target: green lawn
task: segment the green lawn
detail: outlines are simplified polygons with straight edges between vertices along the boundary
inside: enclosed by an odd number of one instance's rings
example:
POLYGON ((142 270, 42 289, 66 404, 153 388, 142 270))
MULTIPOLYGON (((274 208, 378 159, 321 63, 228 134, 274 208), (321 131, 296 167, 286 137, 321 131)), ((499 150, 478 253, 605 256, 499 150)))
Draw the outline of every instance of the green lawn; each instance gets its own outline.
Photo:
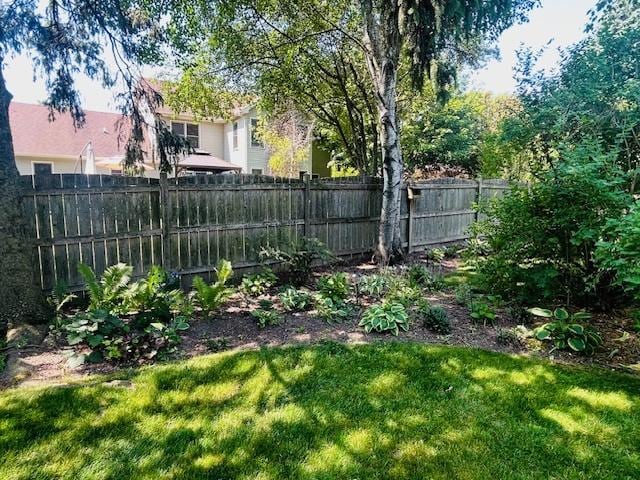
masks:
POLYGON ((637 479, 640 475, 640 379, 598 370, 590 371, 470 349, 389 343, 348 347, 336 344, 211 355, 189 361, 148 368, 131 374, 133 388, 108 386, 96 379, 75 387, 14 390, 0 394, 0 478, 139 479, 175 478, 248 479, 373 479, 377 478, 452 479, 637 479))

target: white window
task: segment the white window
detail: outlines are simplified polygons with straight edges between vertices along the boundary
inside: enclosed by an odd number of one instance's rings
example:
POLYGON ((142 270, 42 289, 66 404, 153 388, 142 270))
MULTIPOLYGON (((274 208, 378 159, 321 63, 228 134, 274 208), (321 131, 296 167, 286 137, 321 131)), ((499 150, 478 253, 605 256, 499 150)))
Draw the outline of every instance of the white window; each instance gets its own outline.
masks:
POLYGON ((191 146, 195 149, 199 149, 199 125, 190 123, 180 122, 171 122, 172 132, 177 135, 181 136, 187 139, 191 146))
POLYGON ((251 118, 250 124, 251 128, 251 146, 254 147, 262 147, 263 145, 261 140, 258 135, 258 119, 256 118, 251 118))
POLYGON ((34 175, 41 175, 52 174, 53 172, 53 164, 50 162, 32 162, 32 170, 34 175))
POLYGON ((233 149, 236 150, 238 149, 238 122, 234 122, 233 125, 233 135, 232 139, 233 149))
POLYGON ((255 175, 262 175, 263 172, 262 169, 252 169, 252 174, 255 175))

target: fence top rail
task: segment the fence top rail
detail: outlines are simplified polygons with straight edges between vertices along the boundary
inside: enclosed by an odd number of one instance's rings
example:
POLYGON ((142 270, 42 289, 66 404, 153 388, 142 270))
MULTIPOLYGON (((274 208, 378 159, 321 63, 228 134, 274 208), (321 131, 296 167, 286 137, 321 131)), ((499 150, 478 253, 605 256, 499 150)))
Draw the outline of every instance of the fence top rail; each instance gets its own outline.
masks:
POLYGON ((251 174, 223 174, 217 175, 198 174, 169 179, 172 185, 241 185, 266 184, 304 184, 303 179, 295 178, 251 174))
POLYGON ((81 174, 54 174, 24 175, 20 177, 21 186, 26 190, 31 190, 82 189, 109 188, 121 188, 159 185, 158 179, 142 177, 117 176, 98 174, 93 175, 81 174))

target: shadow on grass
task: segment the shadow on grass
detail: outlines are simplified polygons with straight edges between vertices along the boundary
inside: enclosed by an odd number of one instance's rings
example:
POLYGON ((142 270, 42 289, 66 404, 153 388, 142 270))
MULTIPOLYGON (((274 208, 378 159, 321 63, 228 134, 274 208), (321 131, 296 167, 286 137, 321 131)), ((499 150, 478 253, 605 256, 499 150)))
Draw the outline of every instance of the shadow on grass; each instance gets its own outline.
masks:
POLYGON ((0 395, 0 478, 24 479, 31 478, 217 478, 306 479, 341 478, 634 478, 640 470, 640 379, 608 372, 564 367, 477 350, 398 343, 353 346, 329 343, 318 346, 220 354, 142 370, 131 377, 134 389, 108 387, 102 384, 43 390, 16 390, 0 395))

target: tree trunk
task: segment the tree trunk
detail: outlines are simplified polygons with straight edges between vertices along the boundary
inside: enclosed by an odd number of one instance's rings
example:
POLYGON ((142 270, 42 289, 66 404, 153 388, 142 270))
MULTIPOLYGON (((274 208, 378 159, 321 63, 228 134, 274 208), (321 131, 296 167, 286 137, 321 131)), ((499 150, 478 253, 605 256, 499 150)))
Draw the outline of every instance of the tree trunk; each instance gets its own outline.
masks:
POLYGON ((40 287, 34 283, 35 275, 32 261, 33 249, 24 235, 25 227, 25 220, 22 214, 20 176, 16 166, 9 120, 9 105, 12 97, 7 89, 2 71, 3 59, 0 55, 0 341, 5 340, 9 324, 41 322, 46 318, 43 297, 40 287))
POLYGON ((364 44, 368 68, 373 81, 376 95, 376 104, 380 128, 380 141, 383 165, 383 197, 378 240, 375 256, 379 264, 386 265, 403 255, 400 233, 400 209, 403 166, 399 137, 396 102, 398 69, 401 47, 401 39, 399 21, 400 10, 397 0, 361 0, 361 4, 364 22, 364 44))

